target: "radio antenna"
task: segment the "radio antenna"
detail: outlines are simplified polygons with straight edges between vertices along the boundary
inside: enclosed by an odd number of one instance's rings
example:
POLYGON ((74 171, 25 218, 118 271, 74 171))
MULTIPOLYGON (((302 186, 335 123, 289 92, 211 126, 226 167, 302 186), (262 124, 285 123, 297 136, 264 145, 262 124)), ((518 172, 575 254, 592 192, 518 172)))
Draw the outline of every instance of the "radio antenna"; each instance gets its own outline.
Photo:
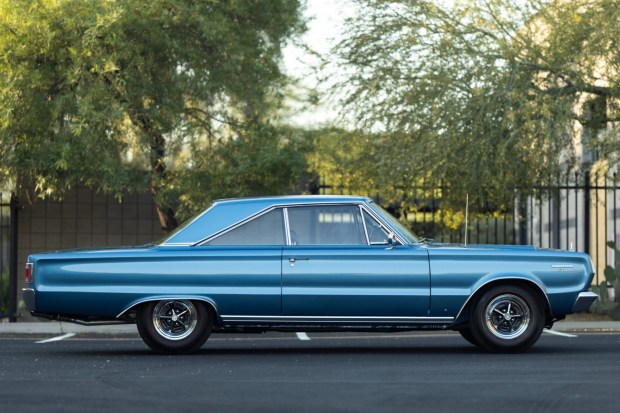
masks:
POLYGON ((464 246, 467 247, 467 243, 468 227, 468 193, 466 193, 466 201, 465 220, 465 227, 464 232, 465 230, 464 239, 464 246))

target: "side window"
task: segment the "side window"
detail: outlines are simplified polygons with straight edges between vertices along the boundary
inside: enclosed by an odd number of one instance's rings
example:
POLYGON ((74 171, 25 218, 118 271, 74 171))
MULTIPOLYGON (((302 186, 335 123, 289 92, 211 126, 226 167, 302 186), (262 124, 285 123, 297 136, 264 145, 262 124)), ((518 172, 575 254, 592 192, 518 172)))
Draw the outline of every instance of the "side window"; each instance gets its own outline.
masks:
POLYGON ((355 205, 335 206, 296 207, 288 209, 288 215, 292 245, 368 245, 364 233, 360 209, 355 205))
POLYGON ((368 213, 365 211, 363 211, 363 215, 369 240, 371 245, 387 245, 389 242, 389 234, 387 230, 368 213))
POLYGON ((275 209, 238 227, 231 230, 207 242, 202 245, 285 245, 285 239, 282 209, 275 209))

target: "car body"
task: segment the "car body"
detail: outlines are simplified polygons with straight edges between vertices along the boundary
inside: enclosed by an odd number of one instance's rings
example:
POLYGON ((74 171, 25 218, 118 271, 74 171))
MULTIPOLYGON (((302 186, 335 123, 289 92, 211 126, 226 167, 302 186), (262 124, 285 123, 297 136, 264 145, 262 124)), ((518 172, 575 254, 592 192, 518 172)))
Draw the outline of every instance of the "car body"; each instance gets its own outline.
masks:
POLYGON ((162 353, 188 353, 199 349, 212 332, 316 331, 370 331, 395 332, 419 329, 456 329, 470 342, 489 351, 523 351, 535 344, 543 329, 572 312, 587 310, 597 296, 589 290, 594 274, 591 258, 585 253, 539 249, 531 246, 452 245, 423 242, 369 198, 350 196, 292 196, 220 200, 155 245, 35 254, 28 258, 24 299, 34 316, 90 324, 120 322, 137 323, 141 337, 154 351, 162 353))

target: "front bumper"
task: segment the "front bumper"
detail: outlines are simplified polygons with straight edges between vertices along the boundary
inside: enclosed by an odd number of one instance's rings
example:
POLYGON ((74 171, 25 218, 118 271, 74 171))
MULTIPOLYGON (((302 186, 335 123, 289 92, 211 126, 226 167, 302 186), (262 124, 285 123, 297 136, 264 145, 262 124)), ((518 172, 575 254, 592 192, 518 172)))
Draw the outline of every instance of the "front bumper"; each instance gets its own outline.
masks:
POLYGON ((24 288, 22 289, 23 293, 23 299, 29 311, 34 312, 32 311, 36 311, 35 298, 35 290, 31 288, 24 288))
POLYGON ((596 293, 589 291, 585 292, 580 292, 573 306, 572 312, 576 313, 579 312, 583 312, 588 310, 592 304, 598 297, 596 293))

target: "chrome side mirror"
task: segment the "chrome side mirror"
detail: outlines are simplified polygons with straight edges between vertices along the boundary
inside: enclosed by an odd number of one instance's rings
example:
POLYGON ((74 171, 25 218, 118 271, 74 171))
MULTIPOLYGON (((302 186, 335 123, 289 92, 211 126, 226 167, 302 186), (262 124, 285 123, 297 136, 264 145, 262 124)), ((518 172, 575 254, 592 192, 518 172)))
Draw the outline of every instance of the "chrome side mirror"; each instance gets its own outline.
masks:
POLYGON ((389 249, 393 248, 398 245, 399 245, 399 243, 397 239, 395 234, 392 232, 391 231, 388 235, 388 241, 389 249))

